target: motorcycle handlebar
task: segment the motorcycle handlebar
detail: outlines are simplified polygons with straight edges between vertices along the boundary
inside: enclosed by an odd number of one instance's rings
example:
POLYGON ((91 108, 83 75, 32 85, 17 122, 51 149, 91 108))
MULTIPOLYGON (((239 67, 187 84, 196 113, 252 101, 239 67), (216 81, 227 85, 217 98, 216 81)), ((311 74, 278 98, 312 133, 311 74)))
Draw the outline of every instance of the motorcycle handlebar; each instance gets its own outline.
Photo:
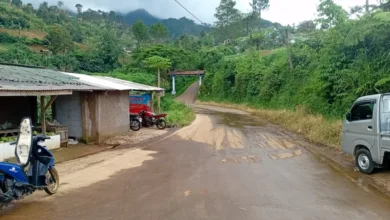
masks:
POLYGON ((38 141, 38 142, 47 140, 51 139, 51 138, 45 135, 34 135, 34 137, 36 137, 38 141))

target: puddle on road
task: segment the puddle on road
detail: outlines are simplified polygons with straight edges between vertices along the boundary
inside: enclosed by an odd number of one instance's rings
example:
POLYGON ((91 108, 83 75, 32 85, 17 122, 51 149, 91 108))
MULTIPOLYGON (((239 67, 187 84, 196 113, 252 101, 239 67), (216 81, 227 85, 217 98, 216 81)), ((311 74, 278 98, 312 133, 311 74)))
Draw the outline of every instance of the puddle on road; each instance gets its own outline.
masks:
MULTIPOLYGON (((262 153, 258 156, 267 157, 272 160, 282 160, 301 156, 303 152, 300 145, 296 143, 294 139, 280 132, 276 132, 274 128, 267 126, 267 122, 259 118, 246 114, 241 114, 229 112, 221 112, 221 110, 215 111, 211 109, 205 109, 199 108, 195 111, 197 112, 197 117, 193 124, 181 130, 177 134, 178 136, 184 139, 207 144, 214 150, 218 151, 230 149, 236 150, 245 149, 261 149, 262 153)), ((241 161, 234 158, 222 158, 222 163, 237 161, 241 161)))

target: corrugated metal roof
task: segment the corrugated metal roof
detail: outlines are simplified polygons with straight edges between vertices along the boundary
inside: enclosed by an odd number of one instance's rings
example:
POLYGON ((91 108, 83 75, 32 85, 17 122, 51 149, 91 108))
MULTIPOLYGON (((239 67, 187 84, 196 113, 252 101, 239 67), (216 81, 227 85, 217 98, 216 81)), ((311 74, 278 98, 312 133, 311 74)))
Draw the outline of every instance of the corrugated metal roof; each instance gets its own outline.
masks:
POLYGON ((104 76, 96 76, 81 74, 71 73, 67 73, 63 73, 76 78, 81 82, 95 87, 99 87, 102 90, 127 90, 132 91, 130 90, 137 91, 164 91, 164 89, 156 87, 140 84, 132 82, 104 76))
POLYGON ((136 83, 128 81, 115 78, 102 76, 96 76, 96 77, 110 81, 115 83, 124 85, 133 88, 130 90, 141 91, 164 91, 164 89, 163 88, 155 87, 147 85, 136 83))
POLYGON ((68 75, 62 74, 61 72, 48 69, 32 67, 28 67, 11 65, 0 65, 0 91, 53 91, 74 90, 81 91, 92 90, 97 89, 92 86, 81 82, 75 78, 68 75))

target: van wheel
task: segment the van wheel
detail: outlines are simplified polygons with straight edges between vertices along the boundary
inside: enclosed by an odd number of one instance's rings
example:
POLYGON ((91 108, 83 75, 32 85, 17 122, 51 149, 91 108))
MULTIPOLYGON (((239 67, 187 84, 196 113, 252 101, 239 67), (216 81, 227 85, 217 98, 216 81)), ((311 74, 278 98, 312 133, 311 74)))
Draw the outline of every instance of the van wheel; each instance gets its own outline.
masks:
POLYGON ((366 149, 361 149, 357 151, 355 158, 356 165, 360 171, 361 172, 367 174, 372 174, 374 169, 374 161, 372 160, 371 153, 366 149))

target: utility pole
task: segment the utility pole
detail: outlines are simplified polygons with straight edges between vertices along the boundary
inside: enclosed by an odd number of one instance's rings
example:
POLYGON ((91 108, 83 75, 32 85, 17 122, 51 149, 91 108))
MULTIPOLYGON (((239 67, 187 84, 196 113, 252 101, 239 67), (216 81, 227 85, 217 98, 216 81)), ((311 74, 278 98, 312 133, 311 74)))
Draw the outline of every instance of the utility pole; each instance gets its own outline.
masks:
POLYGON ((286 40, 285 41, 288 57, 289 64, 290 66, 290 70, 292 74, 294 69, 294 68, 292 60, 291 52, 290 43, 288 28, 288 26, 285 30, 285 36, 286 40))
POLYGON ((369 14, 369 0, 366 0, 366 5, 365 6, 366 10, 366 14, 369 14))
MULTIPOLYGON (((158 114, 161 114, 161 109, 160 111, 161 107, 161 97, 159 93, 158 95, 158 114)), ((162 88, 160 86, 161 82, 160 77, 160 68, 158 68, 158 88, 162 88)))

